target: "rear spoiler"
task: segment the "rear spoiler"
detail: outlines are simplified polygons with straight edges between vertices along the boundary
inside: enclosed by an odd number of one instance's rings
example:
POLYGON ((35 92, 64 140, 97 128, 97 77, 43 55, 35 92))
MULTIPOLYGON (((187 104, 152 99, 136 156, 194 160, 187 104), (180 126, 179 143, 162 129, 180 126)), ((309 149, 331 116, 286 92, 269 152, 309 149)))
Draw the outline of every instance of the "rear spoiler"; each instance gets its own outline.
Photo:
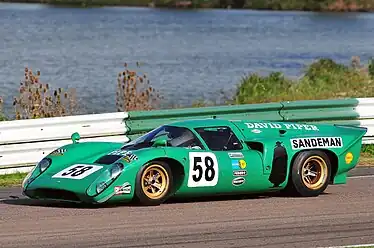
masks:
POLYGON ((368 128, 366 127, 359 126, 353 125, 335 124, 334 125, 334 126, 340 128, 351 129, 361 132, 361 135, 364 136, 367 132, 368 128))

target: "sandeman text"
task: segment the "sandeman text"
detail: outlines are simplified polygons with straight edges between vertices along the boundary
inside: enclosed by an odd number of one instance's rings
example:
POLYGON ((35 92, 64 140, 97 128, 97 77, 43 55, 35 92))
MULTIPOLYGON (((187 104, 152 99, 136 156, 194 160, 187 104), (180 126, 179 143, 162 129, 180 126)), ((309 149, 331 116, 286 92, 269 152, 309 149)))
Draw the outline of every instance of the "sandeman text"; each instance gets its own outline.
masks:
POLYGON ((341 137, 313 137, 311 138, 301 138, 291 139, 291 143, 293 151, 294 150, 308 148, 339 148, 343 147, 343 142, 341 137))

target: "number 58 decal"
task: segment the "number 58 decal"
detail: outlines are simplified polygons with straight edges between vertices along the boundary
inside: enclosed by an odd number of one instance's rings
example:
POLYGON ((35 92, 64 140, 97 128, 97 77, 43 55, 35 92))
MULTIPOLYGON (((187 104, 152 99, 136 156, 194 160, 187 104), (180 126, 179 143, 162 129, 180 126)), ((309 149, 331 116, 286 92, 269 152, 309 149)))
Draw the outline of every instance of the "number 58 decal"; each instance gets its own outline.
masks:
POLYGON ((190 152, 189 157, 190 165, 189 170, 188 187, 201 187, 214 186, 218 183, 219 173, 218 162, 216 157, 213 153, 207 152, 190 152))
POLYGON ((76 179, 80 179, 84 178, 93 173, 97 171, 102 168, 102 166, 92 165, 78 164, 76 164, 66 168, 63 170, 52 176, 52 178, 61 178, 76 179))

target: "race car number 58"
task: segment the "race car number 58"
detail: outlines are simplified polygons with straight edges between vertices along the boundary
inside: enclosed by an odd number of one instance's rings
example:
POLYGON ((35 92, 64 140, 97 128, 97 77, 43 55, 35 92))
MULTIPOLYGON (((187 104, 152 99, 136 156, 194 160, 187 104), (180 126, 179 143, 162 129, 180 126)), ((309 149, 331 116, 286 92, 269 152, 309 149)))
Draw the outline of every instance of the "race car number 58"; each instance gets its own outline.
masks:
POLYGON ((61 178, 76 179, 80 179, 84 178, 102 168, 102 166, 92 165, 78 164, 76 164, 66 168, 63 170, 52 176, 52 178, 61 178))
POLYGON ((189 172, 188 187, 205 187, 214 186, 218 183, 219 173, 218 162, 216 157, 213 153, 207 152, 192 152, 188 154, 190 163, 189 172))

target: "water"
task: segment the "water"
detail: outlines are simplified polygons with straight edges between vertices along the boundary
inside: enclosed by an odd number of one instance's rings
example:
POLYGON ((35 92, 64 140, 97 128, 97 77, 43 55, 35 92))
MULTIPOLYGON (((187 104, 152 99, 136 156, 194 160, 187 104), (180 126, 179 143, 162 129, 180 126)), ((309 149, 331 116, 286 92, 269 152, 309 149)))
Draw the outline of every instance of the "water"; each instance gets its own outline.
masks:
POLYGON ((366 13, 354 14, 326 14, 295 12, 276 12, 241 10, 208 10, 188 11, 162 10, 142 8, 110 8, 88 9, 55 8, 42 5, 14 4, 0 4, 0 94, 6 101, 5 108, 6 112, 12 114, 13 110, 11 105, 13 97, 17 95, 19 83, 23 76, 24 67, 28 66, 35 70, 40 69, 42 74, 41 81, 50 83, 54 87, 72 87, 76 88, 84 108, 81 113, 100 113, 116 111, 115 102, 116 80, 117 75, 123 68, 124 61, 135 66, 136 61, 143 63, 141 70, 147 73, 153 86, 160 91, 165 98, 162 107, 174 105, 188 105, 199 99, 219 101, 221 89, 232 94, 241 77, 250 72, 268 73, 272 71, 281 71, 290 76, 300 76, 305 65, 322 56, 348 64, 352 56, 360 56, 363 63, 373 56, 374 24, 374 15, 366 13))

